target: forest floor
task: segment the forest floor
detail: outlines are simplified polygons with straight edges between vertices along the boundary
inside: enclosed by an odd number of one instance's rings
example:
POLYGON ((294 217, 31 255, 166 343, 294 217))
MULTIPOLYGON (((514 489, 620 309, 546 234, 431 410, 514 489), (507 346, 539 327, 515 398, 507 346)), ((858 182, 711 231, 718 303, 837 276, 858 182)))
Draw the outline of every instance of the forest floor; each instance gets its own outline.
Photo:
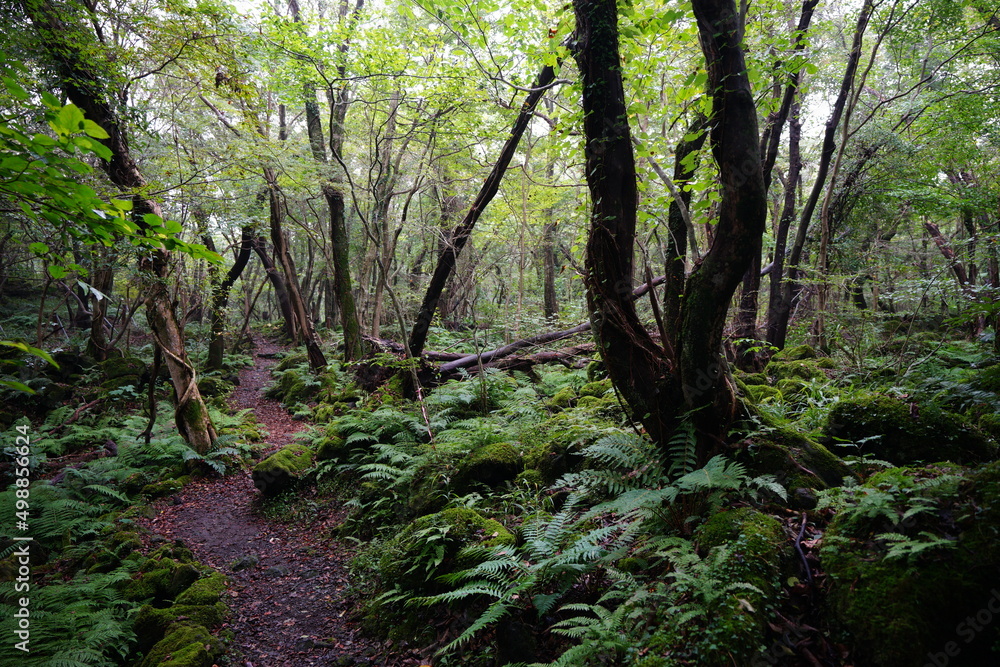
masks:
MULTIPOLYGON (((196 481, 175 495, 154 503, 155 516, 145 522, 154 540, 180 540, 191 550, 198 561, 224 573, 231 580, 224 602, 232 609, 224 628, 235 636, 228 648, 228 664, 240 667, 301 667, 331 665, 376 665, 402 667, 421 663, 415 655, 386 655, 383 644, 363 636, 351 615, 351 603, 346 594, 348 583, 347 563, 353 554, 352 545, 328 537, 343 516, 337 507, 317 513, 310 524, 265 518, 260 511, 260 495, 252 483, 249 470, 223 477, 196 481)), ((260 338, 256 343, 255 366, 241 370, 239 383, 229 401, 234 410, 251 409, 258 422, 268 430, 266 455, 291 442, 295 434, 305 428, 305 422, 295 421, 278 401, 264 397, 275 355, 282 348, 260 338)))

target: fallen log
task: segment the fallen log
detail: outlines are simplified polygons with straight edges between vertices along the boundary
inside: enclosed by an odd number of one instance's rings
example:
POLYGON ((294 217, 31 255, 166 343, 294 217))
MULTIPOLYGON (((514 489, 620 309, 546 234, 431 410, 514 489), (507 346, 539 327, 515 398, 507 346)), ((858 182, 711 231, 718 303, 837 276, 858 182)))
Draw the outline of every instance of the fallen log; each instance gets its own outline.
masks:
POLYGON ((437 370, 443 374, 451 372, 459 368, 482 364, 486 365, 494 359, 500 359, 523 349, 556 341, 590 330, 591 326, 588 322, 566 330, 541 334, 517 341, 493 350, 479 354, 466 355, 458 359, 441 365, 437 370))

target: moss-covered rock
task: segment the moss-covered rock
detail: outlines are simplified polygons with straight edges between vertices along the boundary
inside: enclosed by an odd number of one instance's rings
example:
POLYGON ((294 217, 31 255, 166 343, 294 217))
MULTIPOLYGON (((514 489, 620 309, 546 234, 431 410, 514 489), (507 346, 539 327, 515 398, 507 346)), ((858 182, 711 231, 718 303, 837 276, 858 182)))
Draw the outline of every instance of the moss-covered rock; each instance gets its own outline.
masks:
POLYGON ((172 600, 199 579, 200 573, 198 569, 189 563, 181 563, 169 558, 161 559, 148 559, 137 574, 122 589, 122 596, 131 601, 153 600, 156 604, 172 600))
POLYGON ((465 508, 450 508, 438 513, 420 517, 409 524, 385 545, 378 563, 378 572, 381 580, 389 586, 396 585, 410 591, 434 591, 439 585, 436 581, 438 576, 462 566, 458 555, 462 548, 471 544, 500 545, 513 545, 515 540, 512 534, 497 521, 484 517, 473 509, 465 508))
POLYGON ((329 435, 321 440, 316 448, 316 460, 323 461, 344 458, 349 452, 350 448, 348 447, 344 438, 338 435, 329 435))
POLYGON ((309 447, 299 444, 294 444, 286 446, 257 464, 252 470, 252 477, 255 487, 266 495, 275 495, 297 483, 301 478, 304 472, 312 465, 314 454, 309 447))
POLYGON ((694 539, 710 565, 701 575, 711 579, 714 589, 724 593, 711 597, 704 615, 681 625, 666 623, 644 639, 640 655, 648 655, 640 664, 644 666, 690 664, 671 660, 682 655, 696 659, 691 663, 711 667, 727 667, 731 665, 752 665, 765 643, 767 628, 790 557, 787 539, 780 523, 775 519, 750 508, 741 508, 721 512, 713 516, 695 532, 694 539))
POLYGON ((777 361, 799 361, 817 358, 817 354, 813 348, 806 344, 796 346, 788 347, 775 353, 770 359, 777 361))
POLYGON ((822 368, 816 360, 784 361, 777 361, 772 359, 765 368, 765 373, 777 381, 788 379, 793 379, 809 381, 812 380, 825 380, 827 377, 822 368))
POLYGON ((782 393, 778 388, 765 385, 745 385, 746 395, 753 403, 760 403, 769 400, 780 400, 782 393))
POLYGON ((909 404, 890 396, 878 394, 868 394, 844 399, 836 403, 829 414, 826 433, 836 443, 852 443, 848 451, 864 453, 899 465, 946 460, 961 463, 987 461, 996 457, 996 445, 990 442, 960 415, 947 412, 933 406, 920 406, 914 403, 909 404))
POLYGON ((576 397, 576 393, 571 386, 566 386, 561 389, 546 402, 547 406, 554 409, 565 409, 571 407, 576 397))
POLYGON ((842 510, 828 528, 819 554, 830 581, 829 603, 834 625, 853 648, 857 663, 882 667, 931 664, 970 665, 997 664, 1000 654, 991 651, 1000 639, 1000 625, 986 618, 987 609, 994 620, 1000 607, 998 576, 1000 572, 1000 463, 994 463, 975 471, 947 465, 894 469, 875 476, 856 493, 858 510, 842 510), (942 542, 926 550, 889 556, 895 541, 878 538, 886 532, 904 536, 914 544, 938 539, 942 542), (863 498, 868 506, 877 501, 884 511, 868 514, 860 505, 863 498), (905 515, 914 506, 927 507, 927 511, 905 515))
POLYGON ((767 375, 764 373, 746 373, 737 371, 735 374, 736 378, 737 378, 747 385, 767 385, 769 382, 767 375))
POLYGON ((141 359, 134 357, 122 357, 118 358, 112 358, 100 363, 99 367, 102 374, 107 380, 112 380, 126 376, 138 378, 142 376, 146 371, 146 365, 141 359))
POLYGON ((466 487, 476 484, 483 484, 494 487, 504 482, 512 480, 523 470, 523 462, 521 454, 512 443, 491 443, 480 447, 470 453, 460 465, 456 481, 460 487, 466 487))
POLYGON ((846 477, 857 481, 857 474, 839 458, 822 445, 807 436, 787 427, 774 424, 769 424, 743 443, 736 456, 754 475, 773 474, 781 484, 789 489, 804 488, 821 489, 841 485, 846 477))
POLYGON ((177 596, 175 602, 179 605, 213 605, 219 601, 222 593, 227 588, 227 579, 221 572, 213 571, 206 577, 200 578, 177 596))
POLYGON ((151 605, 144 605, 135 616, 134 627, 137 637, 140 651, 145 652, 166 637, 172 626, 180 621, 184 623, 205 628, 212 628, 221 624, 229 611, 223 603, 219 602, 211 605, 187 605, 175 604, 166 608, 157 608, 151 605))
POLYGON ((612 385, 611 380, 607 378, 587 383, 583 385, 579 392, 580 397, 591 397, 600 398, 605 396, 605 394, 612 390, 612 385))
POLYGON ((145 657, 138 663, 137 667, 211 667, 224 652, 223 644, 204 627, 187 623, 174 623, 163 638, 150 648, 145 657))
POLYGON ((152 498, 157 498, 175 493, 180 490, 191 481, 190 476, 185 475, 175 479, 168 479, 155 482, 142 486, 141 493, 152 498))
POLYGON ((526 468, 539 471, 546 483, 551 483, 567 472, 572 470, 583 460, 580 452, 584 446, 592 443, 601 434, 571 419, 567 413, 561 413, 526 430, 522 436, 522 441, 531 445, 524 455, 524 463, 526 468))
POLYGON ((199 378, 197 383, 199 391, 204 397, 222 397, 227 395, 233 390, 234 386, 230 383, 216 376, 207 376, 199 378))

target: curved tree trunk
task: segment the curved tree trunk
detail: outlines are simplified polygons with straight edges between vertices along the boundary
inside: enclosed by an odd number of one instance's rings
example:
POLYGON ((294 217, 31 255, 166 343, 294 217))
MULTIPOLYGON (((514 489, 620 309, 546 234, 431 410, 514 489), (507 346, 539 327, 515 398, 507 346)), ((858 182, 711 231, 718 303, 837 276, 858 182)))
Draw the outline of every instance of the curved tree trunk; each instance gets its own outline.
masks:
MULTIPOLYGON (((225 335, 226 309, 228 305, 231 288, 240 277, 248 263, 252 250, 253 232, 250 227, 242 227, 241 242, 239 251, 233 264, 230 268, 225 277, 220 280, 218 275, 212 275, 210 324, 211 329, 206 368, 210 370, 222 370, 225 347, 225 335)), ((207 242, 206 247, 213 248, 207 242)))
POLYGON ((479 217, 496 194, 504 174, 512 159, 522 136, 533 116, 533 112, 544 93, 555 78, 555 67, 547 66, 541 70, 523 104, 509 136, 502 149, 499 157, 462 222, 452 231, 447 244, 440 256, 417 315, 407 345, 413 357, 420 357, 435 312, 448 279, 454 271, 458 257, 466 244, 479 217))
MULTIPOLYGON (((111 160, 100 164, 113 183, 123 191, 132 195, 134 221, 141 229, 146 227, 145 214, 161 215, 160 207, 156 202, 143 196, 147 184, 131 155, 125 128, 111 102, 116 97, 103 82, 102 75, 81 51, 94 41, 93 35, 64 22, 60 9, 46 2, 24 3, 27 14, 49 51, 62 81, 61 85, 70 100, 110 135, 101 142, 112 152, 111 160)), ((175 420, 180 434, 197 452, 204 453, 212 447, 216 438, 216 432, 197 386, 195 369, 187 357, 182 329, 177 320, 166 282, 168 270, 168 254, 162 250, 155 250, 140 259, 140 269, 145 279, 147 316, 154 340, 161 349, 171 377, 176 396, 175 420)))

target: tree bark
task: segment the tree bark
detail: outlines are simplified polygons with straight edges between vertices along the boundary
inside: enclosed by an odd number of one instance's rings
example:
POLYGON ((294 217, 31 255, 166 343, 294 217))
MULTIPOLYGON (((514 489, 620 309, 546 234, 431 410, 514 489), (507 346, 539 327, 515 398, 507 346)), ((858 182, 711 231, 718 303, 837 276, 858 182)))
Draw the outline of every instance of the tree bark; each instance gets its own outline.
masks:
MULTIPOLYGON (((796 279, 809 225, 820 196, 825 186, 827 176, 836 148, 836 133, 859 66, 864 37, 873 9, 873 0, 865 0, 858 17, 854 34, 851 51, 848 58, 840 89, 825 127, 824 137, 817 169, 817 175, 811 191, 803 207, 794 243, 788 258, 788 271, 782 286, 781 302, 788 305, 775 313, 779 320, 768 325, 776 332, 787 332, 788 322, 794 303, 794 297, 799 288, 796 279)), ((781 337, 769 342, 779 348, 784 348, 786 336, 782 333, 781 337)))
MULTIPOLYGON (((760 146, 765 193, 769 190, 774 165, 776 161, 783 128, 799 89, 800 71, 790 73, 779 108, 768 120, 761 138, 760 146)), ((761 247, 758 243, 753 261, 744 275, 736 324, 736 337, 756 341, 759 336, 757 325, 761 271, 761 247)), ((805 0, 802 5, 799 20, 795 29, 793 54, 801 53, 806 45, 805 38, 818 0, 805 0)), ((759 355, 749 351, 757 348, 755 342, 737 346, 737 364, 743 368, 752 370, 758 368, 762 360, 759 355)), ((775 70, 779 70, 783 63, 775 64, 775 70)), ((775 280, 772 273, 772 285, 775 280)))
POLYGON ((326 367, 327 362, 318 343, 311 319, 299 286, 295 266, 282 227, 284 213, 282 197, 274 170, 265 166, 264 173, 268 186, 270 233, 275 255, 282 266, 286 279, 285 284, 293 318, 296 324, 296 329, 293 333, 293 341, 297 343, 301 342, 305 345, 311 369, 316 372, 326 367))
POLYGON ((513 157, 519 142, 533 116, 533 112, 544 93, 555 78, 555 67, 547 66, 541 70, 523 104, 509 136, 500 153, 499 157, 462 222, 452 231, 447 244, 440 256, 419 310, 408 341, 408 346, 413 357, 419 357, 424 346, 430 325, 448 279, 454 270, 459 255, 469 239, 475 225, 485 208, 496 194, 503 176, 513 157))
MULTIPOLYGON (((107 88, 102 79, 102 75, 81 51, 93 43, 93 36, 63 21, 62 11, 48 2, 27 2, 22 5, 50 54, 61 79, 61 85, 70 100, 110 135, 101 141, 112 153, 110 160, 101 162, 101 167, 116 186, 131 196, 133 203, 133 219, 140 229, 147 227, 143 215, 148 214, 161 215, 160 204, 142 195, 147 184, 131 154, 125 127, 111 101, 120 98, 107 88)), ((148 320, 154 340, 161 349, 169 371, 176 395, 175 420, 180 434, 198 453, 204 453, 212 447, 216 438, 216 432, 197 386, 195 369, 187 357, 182 330, 176 317, 166 283, 168 268, 168 253, 159 248, 143 256, 139 267, 147 283, 145 302, 148 320)))
POLYGON ((612 381, 655 442, 665 443, 672 429, 680 398, 673 382, 673 368, 641 324, 631 299, 637 199, 636 174, 625 102, 618 42, 617 6, 615 0, 574 0, 577 25, 575 57, 582 76, 586 171, 591 198, 590 229, 586 253, 585 278, 589 314, 597 345, 612 381))
POLYGON ((767 342, 774 347, 783 347, 787 334, 788 317, 791 307, 791 298, 786 299, 783 287, 783 282, 788 233, 795 214, 795 208, 797 188, 801 179, 802 161, 800 146, 801 134, 801 123, 799 119, 799 106, 797 102, 793 107, 789 127, 789 169, 785 182, 782 209, 775 234, 774 258, 770 274, 769 296, 767 320, 767 342))
MULTIPOLYGON (((253 230, 249 227, 243 227, 241 233, 241 242, 239 250, 234 262, 224 278, 220 279, 217 274, 212 276, 210 323, 211 331, 206 366, 208 370, 222 370, 225 348, 225 335, 226 309, 228 305, 231 288, 240 277, 248 263, 253 249, 253 230)), ((213 247, 206 243, 210 249, 213 247)))
POLYGON ((713 98, 713 113, 710 139, 714 157, 719 167, 722 195, 714 243, 687 283, 683 307, 679 367, 685 407, 692 412, 694 425, 705 437, 710 448, 723 441, 735 413, 735 398, 726 378, 726 360, 720 356, 723 330, 730 301, 741 278, 752 262, 764 232, 767 209, 755 105, 747 74, 742 44, 740 19, 732 0, 694 0, 693 5, 708 69, 708 82, 713 98))

